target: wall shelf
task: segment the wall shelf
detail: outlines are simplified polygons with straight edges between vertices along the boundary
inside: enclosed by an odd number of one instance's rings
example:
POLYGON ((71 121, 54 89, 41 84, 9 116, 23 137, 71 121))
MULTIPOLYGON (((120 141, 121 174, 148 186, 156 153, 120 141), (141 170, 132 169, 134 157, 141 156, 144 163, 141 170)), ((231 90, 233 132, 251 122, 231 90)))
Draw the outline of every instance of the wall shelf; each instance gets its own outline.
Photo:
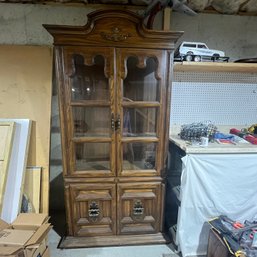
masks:
POLYGON ((257 63, 233 63, 221 62, 223 63, 217 62, 175 62, 174 67, 174 71, 177 72, 185 72, 183 71, 192 72, 228 72, 247 73, 257 73, 257 63))

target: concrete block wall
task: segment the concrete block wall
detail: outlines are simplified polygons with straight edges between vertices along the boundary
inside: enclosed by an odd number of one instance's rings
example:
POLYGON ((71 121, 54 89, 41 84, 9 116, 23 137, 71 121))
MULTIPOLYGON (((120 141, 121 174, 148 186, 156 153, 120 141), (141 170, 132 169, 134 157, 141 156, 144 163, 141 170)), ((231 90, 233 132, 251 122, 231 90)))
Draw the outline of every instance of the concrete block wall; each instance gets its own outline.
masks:
POLYGON ((257 57, 257 16, 222 15, 214 14, 201 14, 193 17, 177 13, 172 13, 171 24, 171 28, 175 30, 180 30, 184 31, 184 35, 181 38, 178 43, 182 41, 190 41, 205 42, 210 48, 225 51, 226 56, 230 57, 230 61, 247 58, 257 57))
POLYGON ((36 4, 38 5, 26 4, 8 4, 0 3, 0 44, 7 44, 30 45, 52 45, 52 38, 48 32, 42 27, 42 24, 85 25, 87 18, 87 13, 94 10, 83 6, 77 7, 72 6, 66 7, 59 5, 44 5, 36 4))

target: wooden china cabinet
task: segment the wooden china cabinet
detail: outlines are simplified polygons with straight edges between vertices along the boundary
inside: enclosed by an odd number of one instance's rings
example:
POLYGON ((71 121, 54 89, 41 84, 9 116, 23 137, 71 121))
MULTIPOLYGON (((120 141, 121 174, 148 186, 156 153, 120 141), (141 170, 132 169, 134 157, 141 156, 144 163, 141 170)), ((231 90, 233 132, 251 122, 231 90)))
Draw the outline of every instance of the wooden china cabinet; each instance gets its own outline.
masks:
POLYGON ((169 126, 169 105, 172 65, 172 56, 175 42, 182 33, 147 30, 142 23, 142 19, 134 13, 122 10, 106 10, 94 12, 88 15, 88 23, 83 27, 67 26, 43 25, 54 38, 56 71, 59 93, 63 164, 63 172, 65 184, 66 212, 68 227, 68 236, 62 241, 61 247, 70 247, 161 243, 165 242, 162 232, 165 184, 164 178, 169 126))

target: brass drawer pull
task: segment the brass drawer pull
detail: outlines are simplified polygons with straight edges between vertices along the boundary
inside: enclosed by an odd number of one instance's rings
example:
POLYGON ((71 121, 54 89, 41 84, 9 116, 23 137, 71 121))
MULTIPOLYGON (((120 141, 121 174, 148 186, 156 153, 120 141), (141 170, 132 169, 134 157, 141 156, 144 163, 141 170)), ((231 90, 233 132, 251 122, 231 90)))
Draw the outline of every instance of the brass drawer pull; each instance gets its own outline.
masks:
POLYGON ((98 204, 95 202, 91 202, 89 206, 88 213, 89 217, 93 219, 94 219, 98 218, 100 214, 100 210, 98 204))
POLYGON ((136 200, 138 201, 135 201, 133 209, 133 215, 136 216, 142 216, 144 213, 144 208, 142 203, 141 200, 136 200))

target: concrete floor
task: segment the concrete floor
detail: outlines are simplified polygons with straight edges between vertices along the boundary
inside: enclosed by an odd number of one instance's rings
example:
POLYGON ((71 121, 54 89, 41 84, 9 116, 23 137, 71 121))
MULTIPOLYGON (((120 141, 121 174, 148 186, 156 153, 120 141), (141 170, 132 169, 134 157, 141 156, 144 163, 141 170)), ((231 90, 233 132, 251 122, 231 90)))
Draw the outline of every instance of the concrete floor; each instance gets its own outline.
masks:
POLYGON ((131 246, 109 247, 90 248, 76 249, 57 249, 57 246, 61 238, 56 232, 52 229, 49 234, 49 238, 48 243, 50 251, 50 256, 53 257, 143 257, 141 256, 150 257, 179 257, 172 251, 172 245, 159 245, 131 246))

